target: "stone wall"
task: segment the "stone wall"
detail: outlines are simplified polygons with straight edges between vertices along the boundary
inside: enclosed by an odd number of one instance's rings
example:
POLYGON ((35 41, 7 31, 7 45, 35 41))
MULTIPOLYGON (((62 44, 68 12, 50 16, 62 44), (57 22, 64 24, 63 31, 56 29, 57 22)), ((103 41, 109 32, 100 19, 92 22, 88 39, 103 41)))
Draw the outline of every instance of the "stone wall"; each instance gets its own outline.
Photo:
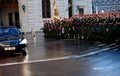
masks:
MULTIPOLYGON (((53 20, 53 11, 54 13, 53 8, 53 1, 55 0, 50 0, 51 2, 51 18, 45 18, 43 19, 42 16, 42 0, 19 0, 19 8, 20 18, 20 22, 22 26, 22 31, 27 32, 31 32, 31 29, 34 28, 36 32, 37 31, 40 31, 40 28, 44 27, 43 26, 43 20, 48 20, 53 20), (25 6, 26 11, 24 12, 23 13, 22 5, 26 5, 25 6)), ((73 15, 76 15, 77 13, 77 11, 76 6, 78 5, 84 8, 84 12, 85 14, 92 13, 92 9, 91 0, 73 0, 73 6, 72 4, 73 10, 73 15)), ((56 0, 57 5, 60 15, 61 18, 68 18, 68 0, 56 0)))

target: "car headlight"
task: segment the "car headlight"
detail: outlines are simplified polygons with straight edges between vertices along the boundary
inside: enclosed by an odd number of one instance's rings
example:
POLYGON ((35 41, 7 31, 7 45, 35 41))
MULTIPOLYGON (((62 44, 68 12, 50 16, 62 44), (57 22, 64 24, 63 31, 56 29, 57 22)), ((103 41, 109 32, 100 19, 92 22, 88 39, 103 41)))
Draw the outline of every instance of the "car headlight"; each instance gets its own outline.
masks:
POLYGON ((21 40, 22 41, 18 44, 26 44, 27 46, 27 39, 25 39, 21 40))

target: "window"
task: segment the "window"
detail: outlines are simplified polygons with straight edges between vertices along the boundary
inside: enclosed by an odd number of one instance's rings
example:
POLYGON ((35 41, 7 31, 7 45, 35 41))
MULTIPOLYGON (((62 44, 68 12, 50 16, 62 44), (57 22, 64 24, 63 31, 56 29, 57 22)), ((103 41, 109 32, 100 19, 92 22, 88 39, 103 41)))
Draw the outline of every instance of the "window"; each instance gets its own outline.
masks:
POLYGON ((115 4, 116 4, 116 0, 112 0, 112 3, 115 4))
POLYGON ((95 5, 98 5, 100 3, 97 1, 96 0, 95 5))
POLYGON ((51 11, 50 4, 50 0, 42 0, 42 12, 43 18, 51 18, 51 11))
POLYGON ((120 8, 118 8, 118 12, 120 12, 120 8))
POLYGON ((110 0, 107 0, 107 4, 110 4, 110 0))
POLYGON ((68 0, 69 6, 68 4, 69 13, 69 17, 73 16, 72 15, 72 0, 68 0))
POLYGON ((79 14, 84 14, 84 8, 79 8, 78 11, 79 9, 79 14))
POLYGON ((102 0, 101 3, 103 5, 105 3, 104 0, 102 0))
POLYGON ((120 4, 120 0, 118 0, 119 5, 120 4))

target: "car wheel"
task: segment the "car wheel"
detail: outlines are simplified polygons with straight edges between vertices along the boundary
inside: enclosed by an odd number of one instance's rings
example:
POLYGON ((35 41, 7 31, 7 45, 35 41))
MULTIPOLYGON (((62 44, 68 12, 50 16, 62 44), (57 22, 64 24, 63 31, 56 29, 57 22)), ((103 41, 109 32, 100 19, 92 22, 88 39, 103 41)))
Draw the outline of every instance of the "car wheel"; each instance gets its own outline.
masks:
POLYGON ((28 54, 28 51, 26 47, 22 52, 22 55, 25 56, 28 54))
POLYGON ((26 51, 22 51, 22 55, 25 56, 27 55, 27 52, 26 51))

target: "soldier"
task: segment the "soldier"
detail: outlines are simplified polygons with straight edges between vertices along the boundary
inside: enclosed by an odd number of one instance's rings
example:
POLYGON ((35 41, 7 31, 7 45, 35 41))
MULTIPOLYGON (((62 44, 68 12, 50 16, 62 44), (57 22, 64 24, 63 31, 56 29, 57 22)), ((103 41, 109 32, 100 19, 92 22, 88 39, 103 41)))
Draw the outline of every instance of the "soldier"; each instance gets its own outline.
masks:
POLYGON ((61 23, 60 30, 61 28, 61 32, 60 35, 61 33, 61 38, 65 39, 65 21, 62 21, 61 23))
POLYGON ((47 24, 48 23, 44 22, 43 33, 44 33, 44 37, 47 37, 47 24))
POLYGON ((81 39, 81 23, 82 25, 81 21, 81 17, 78 21, 77 25, 78 29, 78 39, 81 39))
POLYGON ((74 25, 76 24, 72 23, 71 22, 70 20, 69 25, 69 38, 74 39, 74 25))
POLYGON ((94 19, 92 17, 91 19, 88 26, 88 30, 87 34, 88 32, 87 39, 92 40, 93 32, 93 27, 94 19))
POLYGON ((102 24, 102 31, 101 40, 99 40, 104 42, 106 40, 107 32, 108 27, 106 26, 108 25, 107 21, 107 17, 106 17, 102 24))
POLYGON ((48 33, 47 31, 48 35, 49 38, 52 37, 52 27, 50 23, 48 23, 48 33))
POLYGON ((97 40, 101 41, 102 40, 104 35, 103 31, 104 27, 103 28, 104 24, 104 18, 103 17, 99 17, 99 21, 97 27, 97 40))
POLYGON ((55 24, 56 28, 55 30, 56 34, 56 39, 59 39, 60 37, 60 22, 59 21, 55 24))
POLYGON ((74 23, 74 29, 75 39, 78 39, 79 32, 80 30, 80 26, 79 28, 80 24, 80 21, 77 17, 74 23))
POLYGON ((69 32, 68 21, 65 21, 64 26, 64 37, 67 39, 69 35, 68 36, 69 32))
POLYGON ((97 28, 99 21, 99 17, 97 16, 95 20, 95 21, 92 26, 93 26, 92 29, 93 29, 92 32, 93 33, 91 39, 96 40, 97 38, 97 34, 98 36, 97 32, 98 28, 97 28))
POLYGON ((119 12, 116 17, 115 25, 116 31, 116 37, 115 35, 117 42, 118 45, 120 42, 120 17, 119 12))

